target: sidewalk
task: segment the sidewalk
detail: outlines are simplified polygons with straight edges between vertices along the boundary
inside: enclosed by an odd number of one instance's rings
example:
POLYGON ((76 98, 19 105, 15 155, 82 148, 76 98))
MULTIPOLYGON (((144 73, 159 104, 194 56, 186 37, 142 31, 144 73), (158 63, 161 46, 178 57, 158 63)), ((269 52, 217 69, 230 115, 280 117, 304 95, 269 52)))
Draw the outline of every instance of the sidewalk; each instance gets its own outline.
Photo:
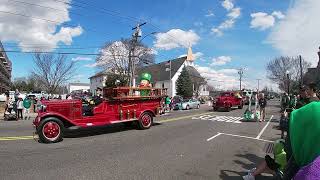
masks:
MULTIPOLYGON (((30 120, 32 120, 32 121, 36 118, 37 114, 38 113, 30 113, 30 120)), ((4 121, 4 117, 2 112, 0 116, 0 121, 4 121)), ((22 121, 20 120, 22 119, 18 120, 18 121, 22 121)))

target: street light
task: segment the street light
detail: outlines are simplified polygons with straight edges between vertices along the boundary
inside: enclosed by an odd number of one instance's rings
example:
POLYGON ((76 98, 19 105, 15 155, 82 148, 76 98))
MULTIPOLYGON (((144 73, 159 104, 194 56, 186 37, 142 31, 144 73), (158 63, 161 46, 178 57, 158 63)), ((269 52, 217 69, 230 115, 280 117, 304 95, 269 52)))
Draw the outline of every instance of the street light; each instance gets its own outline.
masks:
POLYGON ((290 72, 288 69, 286 72, 287 82, 288 80, 287 85, 287 90, 289 96, 290 93, 290 77, 289 76, 290 72))

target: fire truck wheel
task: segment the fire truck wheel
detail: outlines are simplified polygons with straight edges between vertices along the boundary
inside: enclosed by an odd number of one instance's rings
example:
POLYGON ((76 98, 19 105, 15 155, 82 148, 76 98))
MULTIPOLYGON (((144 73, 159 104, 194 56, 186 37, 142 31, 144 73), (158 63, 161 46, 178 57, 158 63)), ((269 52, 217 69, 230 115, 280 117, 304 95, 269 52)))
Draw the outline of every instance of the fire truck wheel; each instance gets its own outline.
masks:
POLYGON ((229 112, 231 111, 231 107, 230 104, 227 108, 226 106, 226 111, 229 112))
POLYGON ((63 137, 63 133, 64 129, 63 123, 58 119, 53 117, 49 117, 41 121, 39 126, 37 132, 39 136, 39 140, 44 143, 54 143, 62 141, 63 137))
POLYGON ((143 113, 140 118, 138 122, 139 126, 139 129, 149 129, 151 126, 153 121, 153 117, 150 113, 146 112, 147 113, 143 113))

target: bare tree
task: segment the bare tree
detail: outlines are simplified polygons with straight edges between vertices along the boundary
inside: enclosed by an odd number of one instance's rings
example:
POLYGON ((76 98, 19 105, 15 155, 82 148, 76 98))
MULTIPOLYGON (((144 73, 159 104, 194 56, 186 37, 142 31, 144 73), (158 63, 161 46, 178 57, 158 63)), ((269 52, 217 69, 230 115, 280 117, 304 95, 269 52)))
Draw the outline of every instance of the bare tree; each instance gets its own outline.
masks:
MULTIPOLYGON (((285 90, 289 82, 287 78, 286 72, 289 71, 290 83, 292 86, 296 86, 301 81, 300 72, 300 62, 299 57, 287 57, 289 56, 283 56, 276 58, 268 63, 266 67, 267 73, 267 77, 272 81, 278 84, 281 90, 285 90)), ((311 65, 312 64, 308 62, 303 59, 302 60, 302 71, 304 75, 307 71, 307 70, 311 65)))
POLYGON ((96 60, 96 63, 98 67, 113 73, 123 74, 127 74, 129 69, 129 57, 130 51, 134 45, 134 50, 132 54, 131 53, 131 57, 136 67, 139 67, 144 66, 148 64, 153 64, 155 60, 154 55, 154 51, 143 44, 139 42, 134 44, 131 40, 127 39, 123 39, 119 41, 109 42, 101 49, 100 54, 96 60))
POLYGON ((75 62, 73 61, 67 61, 67 57, 64 55, 42 54, 44 53, 35 53, 34 56, 34 60, 35 66, 33 70, 32 75, 42 84, 44 89, 49 93, 56 93, 56 92, 60 86, 61 86, 73 77, 75 70, 75 62))

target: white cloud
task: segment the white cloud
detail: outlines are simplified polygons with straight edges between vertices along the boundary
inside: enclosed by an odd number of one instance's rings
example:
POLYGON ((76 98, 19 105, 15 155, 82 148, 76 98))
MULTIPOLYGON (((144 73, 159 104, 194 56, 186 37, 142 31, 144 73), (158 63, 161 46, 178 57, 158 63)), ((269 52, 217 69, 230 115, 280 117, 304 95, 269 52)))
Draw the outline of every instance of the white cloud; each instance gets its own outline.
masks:
POLYGON ((275 22, 275 18, 271 15, 266 14, 268 13, 259 12, 257 13, 255 13, 251 14, 252 19, 251 22, 251 28, 256 28, 262 30, 264 30, 274 26, 275 22))
POLYGON ((238 83, 239 83, 237 75, 227 72, 232 70, 225 69, 215 70, 209 67, 197 66, 196 67, 196 68, 201 75, 203 77, 207 80, 208 84, 214 87, 215 88, 227 90, 225 89, 235 89, 238 87, 238 83))
POLYGON ((225 0, 222 2, 222 5, 226 10, 231 11, 229 10, 233 9, 234 5, 232 1, 230 0, 225 0))
POLYGON ((285 18, 285 16, 282 12, 278 11, 274 11, 271 15, 268 14, 263 12, 253 13, 251 15, 252 18, 251 23, 251 28, 257 28, 255 29, 265 30, 274 26, 276 21, 276 18, 281 20, 285 18))
POLYGON ((217 36, 222 36, 223 34, 223 32, 217 28, 212 28, 211 30, 213 34, 215 34, 217 36))
POLYGON ((236 21, 241 15, 241 8, 237 7, 234 7, 234 5, 232 1, 230 0, 225 0, 222 2, 222 6, 228 11, 227 17, 229 17, 217 27, 213 27, 211 30, 211 32, 217 36, 222 36, 223 34, 223 30, 225 30, 229 29, 233 27, 236 21))
POLYGON ((100 65, 97 63, 91 63, 93 64, 88 64, 84 65, 85 67, 92 68, 98 67, 100 65))
POLYGON ((282 55, 286 55, 293 56, 301 54, 306 60, 315 64, 318 60, 317 53, 320 42, 319 43, 320 35, 319 31, 320 27, 320 23, 319 19, 320 15, 320 1, 310 0, 296 0, 292 7, 287 10, 286 18, 281 21, 273 28, 271 33, 268 38, 268 42, 272 44, 273 47, 279 50, 282 55))
MULTIPOLYGON (((57 47, 57 43, 62 43, 67 45, 71 44, 73 38, 82 34, 83 30, 81 26, 71 27, 67 27, 62 24, 71 21, 69 15, 69 11, 71 7, 68 4, 49 0, 41 0, 41 5, 55 8, 61 10, 58 17, 56 11, 46 9, 35 6, 28 6, 28 5, 6 2, 2 2, 0 6, 0 11, 11 12, 22 14, 33 17, 35 18, 29 18, 1 12, 0 33, 0 39, 5 42, 6 41, 12 41, 17 42, 24 51, 39 50, 49 51, 57 47), (47 22, 36 18, 52 20, 52 22, 47 22), (32 47, 29 45, 31 44, 35 45, 32 47)), ((37 4, 40 3, 36 0, 30 0, 27 2, 37 4)), ((67 3, 72 1, 70 0, 66 0, 67 3)))
POLYGON ((236 8, 232 9, 230 13, 229 12, 227 16, 231 18, 232 19, 237 19, 241 14, 241 9, 239 8, 236 8))
POLYGON ((72 61, 92 61, 92 58, 90 57, 85 57, 79 56, 75 58, 72 58, 72 61))
POLYGON ((273 16, 279 19, 284 19, 285 17, 285 15, 280 11, 274 11, 272 14, 273 16))
POLYGON ((212 17, 215 16, 213 12, 210 10, 208 10, 208 13, 204 16, 208 17, 212 17))
POLYGON ((220 69, 222 70, 218 70, 218 72, 226 74, 237 74, 238 72, 238 70, 236 69, 220 69))
POLYGON ((219 56, 221 57, 213 58, 212 60, 212 64, 211 62, 210 66, 219 66, 224 65, 229 62, 231 61, 231 57, 227 56, 219 56))
POLYGON ((188 47, 190 44, 191 46, 197 44, 200 38, 198 34, 191 30, 187 31, 184 31, 180 29, 171 29, 171 30, 165 33, 160 33, 156 34, 156 40, 154 43, 154 47, 159 49, 168 50, 169 50, 180 47, 188 47))

